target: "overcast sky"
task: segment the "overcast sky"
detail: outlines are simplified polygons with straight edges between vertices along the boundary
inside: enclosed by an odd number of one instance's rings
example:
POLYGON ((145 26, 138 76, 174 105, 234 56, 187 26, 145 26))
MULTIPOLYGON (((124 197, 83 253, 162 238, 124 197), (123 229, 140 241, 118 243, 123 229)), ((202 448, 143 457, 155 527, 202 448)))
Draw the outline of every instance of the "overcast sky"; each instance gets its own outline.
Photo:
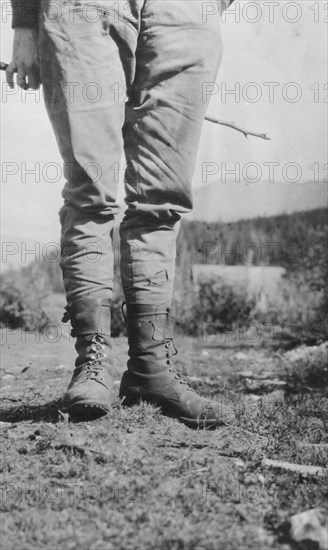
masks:
MULTIPOLYGON (((325 2, 304 0, 297 1, 237 1, 227 13, 222 25, 224 48, 223 60, 217 84, 209 87, 207 92, 213 95, 209 109, 209 114, 251 130, 268 133, 272 141, 265 141, 252 137, 245 139, 243 134, 205 121, 193 185, 197 195, 205 193, 210 184, 219 186, 215 193, 219 219, 226 221, 240 218, 327 205, 327 185, 322 182, 327 173, 327 63, 327 30, 325 2)), ((61 203, 62 178, 57 177, 61 161, 41 97, 31 93, 26 96, 16 88, 14 95, 7 93, 2 72, 2 148, 2 231, 4 240, 23 240, 58 241, 59 230, 58 213, 61 203), (41 175, 27 175, 22 182, 24 162, 28 169, 35 168, 41 175), (13 175, 3 173, 12 169, 10 163, 17 163, 17 173, 13 175)), ((2 16, 2 61, 10 61, 12 34, 9 20, 2 16)), ((207 214, 203 206, 201 212, 195 212, 196 218, 207 214)))

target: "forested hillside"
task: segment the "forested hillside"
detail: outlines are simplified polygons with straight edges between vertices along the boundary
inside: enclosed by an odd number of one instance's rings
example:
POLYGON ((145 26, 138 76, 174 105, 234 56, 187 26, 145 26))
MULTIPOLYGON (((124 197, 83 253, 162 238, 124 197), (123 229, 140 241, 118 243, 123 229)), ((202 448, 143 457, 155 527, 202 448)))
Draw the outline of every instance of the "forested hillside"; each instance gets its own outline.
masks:
POLYGON ((283 266, 290 270, 304 266, 314 265, 323 260, 327 243, 328 227, 327 210, 323 208, 305 212, 300 212, 289 215, 283 215, 265 218, 263 217, 230 223, 182 222, 178 243, 178 262, 185 262, 187 256, 191 264, 198 263, 206 263, 217 264, 224 263, 232 265, 242 264, 259 265, 278 265, 283 266))

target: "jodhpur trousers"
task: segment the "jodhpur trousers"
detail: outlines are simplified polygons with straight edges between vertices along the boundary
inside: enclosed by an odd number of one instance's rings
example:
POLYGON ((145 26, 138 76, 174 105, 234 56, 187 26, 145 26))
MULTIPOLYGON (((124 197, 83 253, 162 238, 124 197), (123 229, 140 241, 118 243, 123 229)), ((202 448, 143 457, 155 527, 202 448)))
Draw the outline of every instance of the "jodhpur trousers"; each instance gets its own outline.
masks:
POLYGON ((120 250, 122 282, 126 300, 131 303, 160 305, 171 303, 175 265, 175 244, 181 216, 192 209, 191 183, 203 119, 207 108, 204 85, 215 80, 221 57, 220 10, 204 9, 209 2, 195 0, 41 0, 40 27, 40 49, 41 75, 47 109, 64 163, 66 183, 63 190, 64 203, 60 212, 61 228, 61 263, 68 304, 82 298, 111 299, 113 284, 113 265, 114 259, 112 239, 115 216, 119 209, 116 201, 120 164, 123 151, 125 155, 125 200, 127 207, 120 229, 120 250))

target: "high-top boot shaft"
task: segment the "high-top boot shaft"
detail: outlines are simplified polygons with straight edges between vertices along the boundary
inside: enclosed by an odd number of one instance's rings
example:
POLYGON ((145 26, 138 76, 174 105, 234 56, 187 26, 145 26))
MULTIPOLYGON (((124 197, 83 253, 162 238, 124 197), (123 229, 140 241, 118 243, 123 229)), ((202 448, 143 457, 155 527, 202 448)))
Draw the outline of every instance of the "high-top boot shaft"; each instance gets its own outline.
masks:
POLYGON ((101 299, 80 299, 74 303, 67 305, 64 320, 70 320, 72 328, 71 336, 76 337, 75 347, 78 354, 75 365, 77 367, 89 362, 99 361, 104 354, 103 345, 107 348, 105 352, 107 356, 111 356, 111 344, 110 340, 111 324, 111 304, 109 300, 101 299))
POLYGON ((169 364, 173 346, 173 338, 174 318, 172 314, 172 310, 164 305, 160 306, 154 306, 135 304, 127 304, 127 323, 129 350, 129 354, 128 369, 146 374, 154 374, 162 372, 169 364))
POLYGON ((108 411, 112 397, 112 387, 113 389, 111 370, 113 361, 110 337, 110 302, 106 300, 81 299, 74 303, 67 306, 65 320, 70 319, 72 327, 71 335, 76 337, 75 347, 78 354, 75 364, 75 369, 67 391, 64 397, 64 408, 74 416, 87 417, 91 418, 104 414, 108 411))
POLYGON ((98 299, 84 298, 67 305, 63 320, 66 321, 70 320, 72 328, 71 334, 73 337, 92 334, 99 334, 110 337, 111 318, 110 313, 111 301, 106 299, 98 299))

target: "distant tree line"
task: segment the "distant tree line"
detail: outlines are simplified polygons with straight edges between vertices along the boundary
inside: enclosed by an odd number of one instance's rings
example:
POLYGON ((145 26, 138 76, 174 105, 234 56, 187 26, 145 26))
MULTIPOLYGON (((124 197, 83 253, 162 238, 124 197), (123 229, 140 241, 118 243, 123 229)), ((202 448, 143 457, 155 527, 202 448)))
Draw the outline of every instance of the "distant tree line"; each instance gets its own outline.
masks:
POLYGON ((327 242, 328 228, 327 211, 323 209, 318 209, 305 212, 299 212, 289 215, 281 215, 267 218, 263 217, 228 223, 208 223, 199 221, 182 223, 177 245, 178 255, 178 264, 183 263, 188 255, 191 264, 200 263, 238 265, 270 265, 283 266, 289 271, 313 267, 323 261, 327 253, 327 242))

